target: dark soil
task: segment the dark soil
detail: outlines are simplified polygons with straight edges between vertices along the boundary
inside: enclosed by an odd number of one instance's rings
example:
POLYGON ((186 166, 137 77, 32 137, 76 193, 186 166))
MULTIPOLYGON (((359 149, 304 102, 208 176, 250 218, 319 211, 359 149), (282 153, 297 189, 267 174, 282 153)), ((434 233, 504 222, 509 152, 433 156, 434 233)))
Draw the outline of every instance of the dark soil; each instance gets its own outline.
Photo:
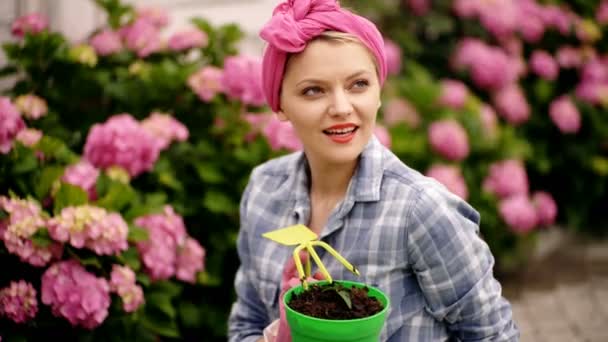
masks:
POLYGON ((298 295, 294 293, 288 304, 290 308, 305 315, 322 319, 341 320, 345 320, 362 318, 374 315, 383 309, 383 304, 375 298, 368 296, 369 288, 347 288, 335 282, 332 284, 325 284, 323 285, 311 284, 308 290, 298 295), (350 298, 351 308, 348 307, 347 302, 339 293, 339 291, 345 291, 350 298))

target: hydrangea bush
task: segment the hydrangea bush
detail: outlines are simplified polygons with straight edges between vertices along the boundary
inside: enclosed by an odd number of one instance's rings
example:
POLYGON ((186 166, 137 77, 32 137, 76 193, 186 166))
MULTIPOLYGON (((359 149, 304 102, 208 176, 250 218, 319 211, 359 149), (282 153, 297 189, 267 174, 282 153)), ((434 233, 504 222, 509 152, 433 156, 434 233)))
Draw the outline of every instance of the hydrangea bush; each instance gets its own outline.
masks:
POLYGON ((481 232, 497 257, 499 271, 508 271, 523 262, 540 229, 550 226, 557 220, 572 230, 605 234, 606 220, 602 209, 607 201, 608 156, 608 1, 474 0, 399 0, 372 2, 361 0, 346 0, 342 3, 369 17, 378 24, 387 38, 388 57, 393 73, 384 93, 382 116, 392 135, 394 152, 409 165, 435 178, 456 194, 466 199, 482 213, 481 232))

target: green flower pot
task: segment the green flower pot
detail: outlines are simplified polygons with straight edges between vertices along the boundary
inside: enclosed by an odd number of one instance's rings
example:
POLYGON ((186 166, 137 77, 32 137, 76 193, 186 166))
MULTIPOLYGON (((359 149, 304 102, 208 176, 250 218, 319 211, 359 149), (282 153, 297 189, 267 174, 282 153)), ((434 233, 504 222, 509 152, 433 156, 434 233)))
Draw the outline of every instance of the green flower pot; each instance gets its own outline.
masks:
MULTIPOLYGON (((293 294, 299 294, 304 291, 301 285, 289 290, 284 296, 282 305, 284 305, 288 324, 291 330, 292 342, 333 342, 338 341, 361 342, 378 342, 386 317, 390 303, 389 299, 383 292, 376 288, 369 286, 369 296, 377 298, 384 306, 383 310, 371 316, 364 318, 348 320, 335 320, 321 319, 304 315, 291 309, 287 304, 290 300, 293 294)), ((367 286, 363 283, 348 281, 336 281, 347 288, 355 287, 360 288, 367 286)), ((328 283, 327 281, 316 283, 321 285, 328 283)))

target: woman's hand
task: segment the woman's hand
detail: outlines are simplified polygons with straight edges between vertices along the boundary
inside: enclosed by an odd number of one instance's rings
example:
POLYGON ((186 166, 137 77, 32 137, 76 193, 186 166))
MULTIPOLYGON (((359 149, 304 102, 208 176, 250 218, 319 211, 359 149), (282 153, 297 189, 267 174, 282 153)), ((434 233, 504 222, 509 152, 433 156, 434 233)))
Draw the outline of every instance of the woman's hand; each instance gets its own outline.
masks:
MULTIPOLYGON (((279 297, 279 304, 280 316, 277 336, 276 337, 275 342, 291 342, 291 336, 288 324, 287 323, 285 313, 285 309, 282 303, 285 293, 292 287, 300 285, 301 283, 293 258, 289 258, 284 268, 281 285, 281 293, 279 297)), ((314 277, 306 279, 309 283, 324 279, 321 273, 317 273, 312 276, 314 277)), ((300 258, 303 264, 308 258, 307 252, 300 252, 300 258)))

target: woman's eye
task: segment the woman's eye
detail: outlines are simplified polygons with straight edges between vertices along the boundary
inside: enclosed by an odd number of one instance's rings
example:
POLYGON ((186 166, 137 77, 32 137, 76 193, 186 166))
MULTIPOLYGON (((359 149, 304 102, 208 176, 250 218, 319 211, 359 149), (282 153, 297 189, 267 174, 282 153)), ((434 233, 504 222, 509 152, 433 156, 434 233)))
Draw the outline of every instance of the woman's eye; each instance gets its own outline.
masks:
POLYGON ((367 88, 365 87, 369 86, 369 82, 366 80, 358 80, 353 84, 353 88, 367 88))
POLYGON ((321 93, 321 88, 317 86, 313 86, 315 87, 311 87, 305 88, 302 92, 302 94, 306 96, 313 96, 318 94, 321 93))

